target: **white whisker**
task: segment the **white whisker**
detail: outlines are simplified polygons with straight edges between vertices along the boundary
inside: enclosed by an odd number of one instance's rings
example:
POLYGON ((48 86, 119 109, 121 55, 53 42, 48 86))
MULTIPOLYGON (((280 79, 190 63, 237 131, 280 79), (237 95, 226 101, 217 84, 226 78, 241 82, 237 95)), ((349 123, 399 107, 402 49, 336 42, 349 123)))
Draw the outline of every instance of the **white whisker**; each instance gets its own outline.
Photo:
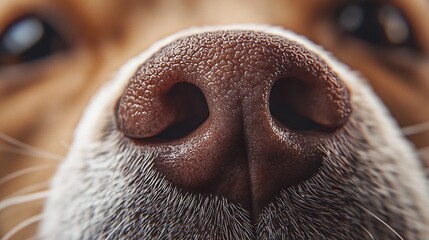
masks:
POLYGON ((405 127, 402 128, 402 131, 404 135, 408 136, 420 133, 427 131, 429 131, 429 121, 427 122, 426 122, 418 124, 405 127))
POLYGON ((0 181, 0 185, 1 185, 11 180, 21 176, 35 172, 40 171, 46 169, 53 168, 57 165, 53 165, 52 164, 48 165, 43 165, 30 167, 16 171, 1 178, 0 181))
POLYGON ((127 218, 124 218, 111 232, 106 238, 105 240, 108 240, 120 226, 125 222, 127 218))
POLYGON ((44 158, 45 159, 59 161, 63 158, 58 155, 55 155, 47 153, 31 151, 24 149, 20 149, 15 147, 11 147, 2 145, 0 145, 0 151, 12 153, 29 156, 32 157, 44 158))
POLYGON ((61 159, 63 157, 57 154, 53 153, 52 153, 42 149, 29 145, 11 137, 2 132, 0 132, 0 139, 1 139, 10 144, 17 147, 27 151, 29 152, 33 152, 48 156, 52 156, 53 158, 57 158, 61 159))
POLYGON ((361 227, 367 234, 372 240, 376 240, 375 239, 368 229, 362 226, 361 227))
POLYGON ((380 218, 370 211, 364 207, 358 204, 356 205, 365 211, 373 217, 378 221, 384 225, 397 236, 400 240, 404 240, 402 236, 397 233, 392 227, 380 218))
POLYGON ((42 190, 46 189, 49 185, 50 181, 46 181, 38 183, 37 183, 23 188, 8 195, 4 198, 7 198, 19 195, 24 194, 30 193, 37 190, 42 190))
POLYGON ((42 215, 40 214, 35 216, 34 216, 27 219, 23 221, 14 227, 9 231, 2 237, 2 240, 8 240, 12 238, 15 234, 29 226, 37 222, 42 220, 42 215))
POLYGON ((13 206, 29 202, 36 201, 42 199, 47 198, 48 194, 49 194, 49 190, 45 190, 47 191, 42 191, 25 195, 22 195, 5 199, 1 201, 0 202, 0 211, 1 211, 12 206, 13 206))

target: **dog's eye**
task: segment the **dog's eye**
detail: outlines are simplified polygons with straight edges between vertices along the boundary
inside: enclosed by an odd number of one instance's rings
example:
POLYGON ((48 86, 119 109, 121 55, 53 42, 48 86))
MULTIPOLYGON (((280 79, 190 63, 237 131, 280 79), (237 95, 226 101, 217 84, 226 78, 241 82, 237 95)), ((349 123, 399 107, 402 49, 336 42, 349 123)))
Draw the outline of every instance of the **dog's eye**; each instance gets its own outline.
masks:
POLYGON ((390 48, 397 47, 404 47, 418 50, 418 48, 410 24, 400 10, 393 5, 373 2, 361 2, 342 6, 337 13, 337 23, 341 31, 346 34, 359 39, 378 46, 390 48))
POLYGON ((26 16, 18 19, 8 25, 0 35, 0 67, 11 66, 29 62, 46 58, 66 49, 68 47, 66 42, 59 32, 50 24, 46 21, 36 16, 26 16))

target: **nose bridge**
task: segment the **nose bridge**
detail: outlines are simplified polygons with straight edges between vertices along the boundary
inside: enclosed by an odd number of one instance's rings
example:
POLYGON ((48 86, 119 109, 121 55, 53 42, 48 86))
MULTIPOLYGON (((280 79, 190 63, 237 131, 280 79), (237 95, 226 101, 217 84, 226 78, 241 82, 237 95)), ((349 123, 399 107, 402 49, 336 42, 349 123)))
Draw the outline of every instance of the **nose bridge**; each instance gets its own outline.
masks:
POLYGON ((183 42, 179 42, 178 45, 190 45, 194 46, 191 51, 187 51, 183 54, 193 56, 187 61, 181 62, 181 67, 188 77, 185 81, 188 81, 201 88, 208 101, 217 102, 221 99, 225 99, 222 104, 228 104, 223 107, 229 107, 228 103, 233 103, 237 107, 246 99, 257 92, 262 92, 262 89, 268 89, 281 73, 282 58, 278 55, 276 56, 269 47, 269 43, 262 37, 250 32, 224 32, 223 34, 215 33, 208 33, 197 36, 193 40, 187 39, 183 42), (189 78, 189 73, 195 73, 194 78, 189 78))
POLYGON ((192 83, 201 88, 206 97, 214 118, 224 119, 220 121, 228 120, 230 114, 231 126, 239 124, 241 129, 243 124, 247 124, 246 116, 257 115, 264 110, 268 110, 268 104, 269 90, 274 82, 282 73, 282 58, 278 55, 274 54, 269 48, 267 42, 252 33, 248 33, 232 34, 230 33, 220 37, 215 34, 202 37, 202 42, 197 43, 198 48, 196 50, 206 57, 200 61, 198 68, 189 70, 199 73, 192 83))

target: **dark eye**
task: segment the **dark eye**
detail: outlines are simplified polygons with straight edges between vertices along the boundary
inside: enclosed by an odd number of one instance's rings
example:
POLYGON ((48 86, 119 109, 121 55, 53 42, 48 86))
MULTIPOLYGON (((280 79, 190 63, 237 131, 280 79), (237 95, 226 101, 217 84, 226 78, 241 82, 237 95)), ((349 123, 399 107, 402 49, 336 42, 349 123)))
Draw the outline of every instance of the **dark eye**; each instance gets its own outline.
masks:
POLYGON ((337 14, 337 22, 340 30, 344 33, 359 39, 378 46, 390 48, 397 47, 403 47, 410 48, 415 50, 419 49, 416 43, 414 35, 408 21, 398 8, 392 5, 374 2, 358 2, 360 3, 349 4, 341 7, 337 14))
POLYGON ((67 43, 58 31, 50 24, 46 21, 36 16, 26 16, 20 18, 8 25, 0 35, 0 67, 11 66, 42 59, 53 55, 68 48, 67 43))

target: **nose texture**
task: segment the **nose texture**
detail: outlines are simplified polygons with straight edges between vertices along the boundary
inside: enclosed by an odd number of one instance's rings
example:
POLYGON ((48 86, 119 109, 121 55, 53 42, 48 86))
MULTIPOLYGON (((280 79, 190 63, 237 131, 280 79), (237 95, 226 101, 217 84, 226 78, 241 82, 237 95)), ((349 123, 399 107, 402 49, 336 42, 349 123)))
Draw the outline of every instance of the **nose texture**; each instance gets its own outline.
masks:
POLYGON ((222 196, 248 209, 255 218, 281 191, 306 180, 316 173, 322 163, 324 155, 321 148, 329 139, 338 138, 351 113, 348 91, 340 80, 320 58, 297 43, 279 36, 249 31, 218 31, 198 34, 177 40, 161 49, 141 65, 120 98, 117 109, 118 128, 139 147, 150 150, 155 150, 158 154, 154 161, 154 167, 176 186, 193 193, 222 196))

